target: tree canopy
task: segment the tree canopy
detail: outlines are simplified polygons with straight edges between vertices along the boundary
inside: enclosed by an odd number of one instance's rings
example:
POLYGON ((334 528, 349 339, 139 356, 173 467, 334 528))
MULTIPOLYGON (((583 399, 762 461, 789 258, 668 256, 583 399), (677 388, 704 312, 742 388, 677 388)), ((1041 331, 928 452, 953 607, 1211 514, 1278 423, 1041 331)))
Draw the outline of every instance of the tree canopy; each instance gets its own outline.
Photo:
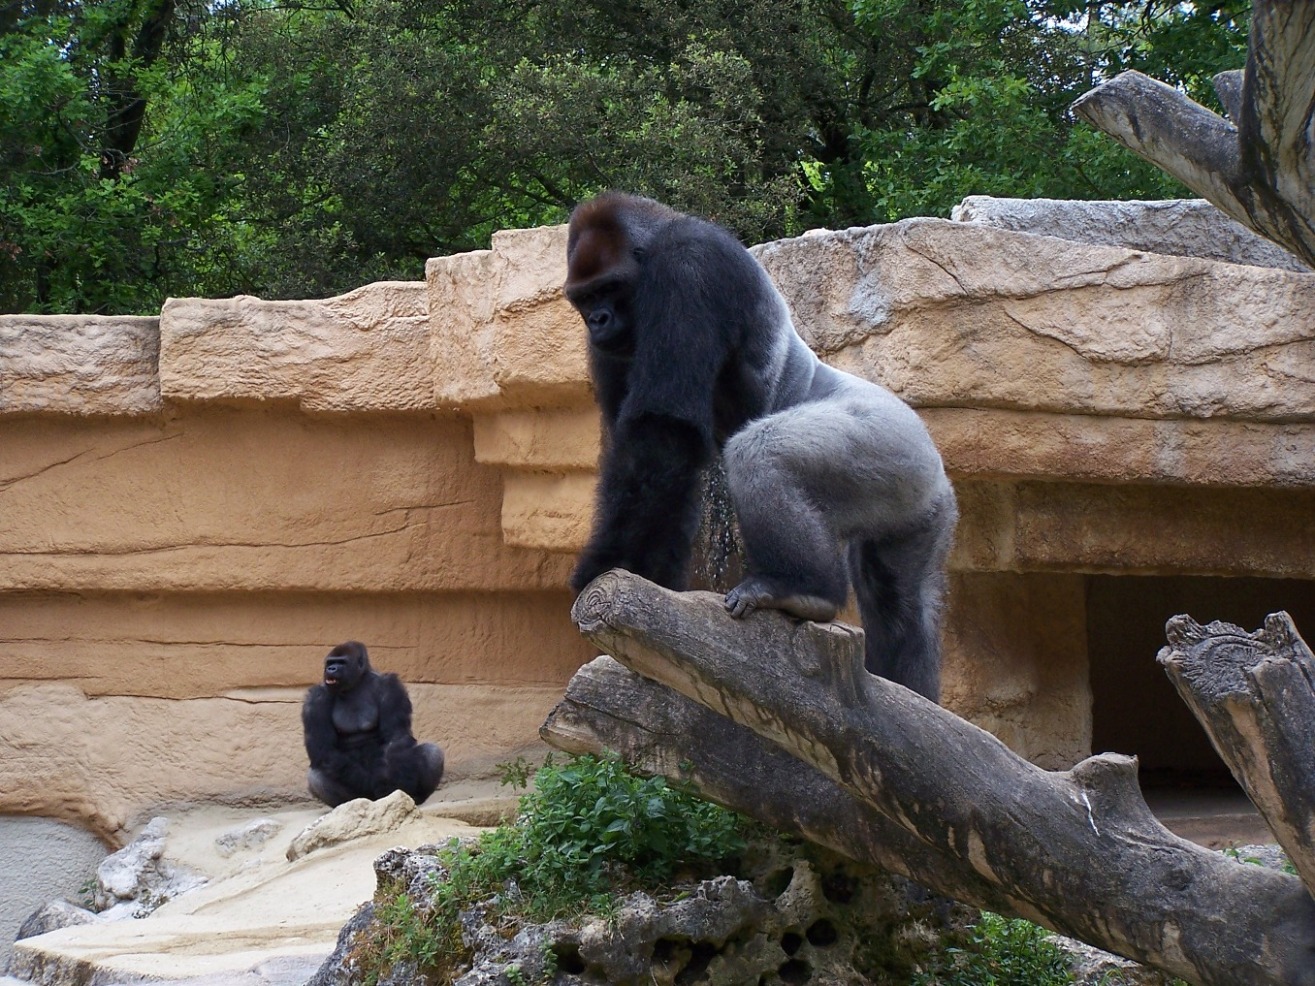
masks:
POLYGON ((1157 198, 1184 194, 1171 180, 1066 113, 1072 99, 1106 77, 1132 67, 1210 102, 1209 76, 1243 64, 1249 4, 1035 0, 699 0, 220 0, 0 0, 0 312, 154 312, 166 296, 248 293, 274 298, 332 295, 374 279, 420 277, 426 257, 485 247, 493 230, 562 221, 575 202, 607 187, 634 191, 722 221, 751 242, 823 227, 863 225, 920 214, 943 215, 966 194, 1101 198, 1157 198))

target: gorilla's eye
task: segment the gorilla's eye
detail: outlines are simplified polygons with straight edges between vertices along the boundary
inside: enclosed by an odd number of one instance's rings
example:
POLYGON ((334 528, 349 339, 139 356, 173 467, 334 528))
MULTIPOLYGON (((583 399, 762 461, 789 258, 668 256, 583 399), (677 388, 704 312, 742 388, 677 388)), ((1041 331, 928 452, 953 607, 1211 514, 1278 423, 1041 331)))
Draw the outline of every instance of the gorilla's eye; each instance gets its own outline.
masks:
POLYGON ((642 262, 646 256, 646 250, 641 247, 634 247, 632 250, 632 257, 638 262, 642 262))

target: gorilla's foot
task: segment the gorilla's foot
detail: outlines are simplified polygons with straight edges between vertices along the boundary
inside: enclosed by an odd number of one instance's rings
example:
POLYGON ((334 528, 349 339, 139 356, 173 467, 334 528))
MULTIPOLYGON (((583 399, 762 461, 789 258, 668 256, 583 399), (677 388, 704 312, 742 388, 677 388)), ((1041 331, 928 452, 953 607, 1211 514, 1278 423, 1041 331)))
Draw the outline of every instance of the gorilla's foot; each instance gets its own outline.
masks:
POLYGON ((781 592, 768 580, 755 576, 750 576, 728 592, 725 598, 725 607, 732 617, 741 618, 757 609, 778 609, 799 619, 825 623, 835 618, 839 608, 837 604, 823 597, 805 593, 781 592))

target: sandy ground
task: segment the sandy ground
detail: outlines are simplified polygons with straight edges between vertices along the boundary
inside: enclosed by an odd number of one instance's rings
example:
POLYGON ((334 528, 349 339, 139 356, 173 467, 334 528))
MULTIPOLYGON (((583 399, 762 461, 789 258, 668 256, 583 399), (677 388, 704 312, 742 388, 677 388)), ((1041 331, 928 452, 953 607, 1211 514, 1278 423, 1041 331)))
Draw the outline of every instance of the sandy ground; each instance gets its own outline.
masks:
MULTIPOLYGON (((208 877, 206 885, 163 904, 147 917, 104 922, 68 928, 15 943, 15 969, 25 969, 30 981, 45 983, 88 982, 101 986, 148 981, 185 982, 199 986, 295 986, 305 982, 332 951, 340 928, 375 889, 374 859, 390 847, 413 847, 474 834, 514 807, 515 796, 494 781, 471 782, 443 787, 413 818, 388 831, 317 849, 291 863, 285 858, 290 842, 328 809, 308 806, 271 810, 206 805, 170 813, 165 858, 208 877), (280 825, 265 844, 224 857, 216 840, 264 817, 280 825)), ((24 981, 0 978, 0 984, 24 981)))

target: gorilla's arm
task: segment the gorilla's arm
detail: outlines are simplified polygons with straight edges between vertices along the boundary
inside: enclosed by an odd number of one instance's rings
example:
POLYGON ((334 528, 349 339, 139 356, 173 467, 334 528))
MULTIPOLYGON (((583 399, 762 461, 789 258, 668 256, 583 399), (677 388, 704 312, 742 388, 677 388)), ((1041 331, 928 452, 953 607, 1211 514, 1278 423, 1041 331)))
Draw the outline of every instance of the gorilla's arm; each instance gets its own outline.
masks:
POLYGON ((412 729, 412 718, 413 710, 406 687, 394 673, 378 674, 374 684, 374 696, 378 711, 378 733, 381 746, 387 756, 389 751, 396 748, 408 748, 415 744, 412 729))
POLYGON ((357 758, 340 749, 338 733, 333 724, 332 716, 335 699, 328 689, 321 685, 310 689, 303 703, 302 714, 305 745, 311 768, 332 777, 346 787, 363 792, 371 789, 373 782, 372 771, 357 758))
POLYGON ((735 350, 734 325, 725 316, 724 281, 715 276, 726 265, 717 263, 722 243, 706 240, 706 230, 700 227, 655 242, 634 291, 634 352, 628 361, 596 355, 593 374, 608 434, 599 476, 599 499, 593 533, 570 580, 577 593, 604 571, 618 566, 673 590, 683 588, 688 561, 699 518, 698 496, 701 471, 711 461, 716 447, 715 397, 719 375, 735 350), (692 262, 708 263, 712 276, 691 281, 683 268, 692 262))
POLYGON ((581 555, 570 582, 577 593, 600 574, 612 568, 623 568, 673 590, 683 587, 685 570, 698 522, 698 498, 700 471, 710 459, 710 450, 695 428, 678 419, 648 414, 635 419, 621 421, 610 436, 600 475, 600 496, 593 535, 581 555))

